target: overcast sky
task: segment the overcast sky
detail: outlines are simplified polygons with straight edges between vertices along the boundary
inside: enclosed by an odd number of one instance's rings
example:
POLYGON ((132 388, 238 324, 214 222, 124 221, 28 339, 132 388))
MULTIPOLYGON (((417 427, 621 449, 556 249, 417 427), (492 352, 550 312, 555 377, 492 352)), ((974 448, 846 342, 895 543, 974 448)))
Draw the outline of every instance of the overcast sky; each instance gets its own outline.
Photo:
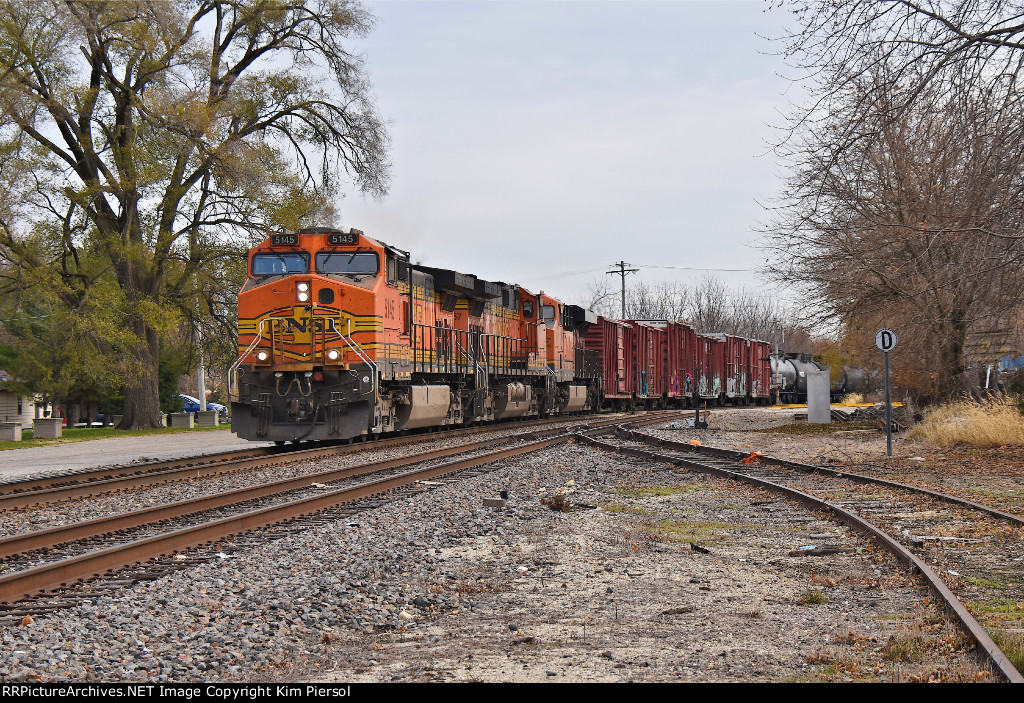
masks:
MULTIPOLYGON (((391 122, 393 178, 389 196, 377 202, 351 193, 340 203, 341 223, 411 252, 414 261, 538 289, 571 300, 619 259, 635 264, 752 271, 714 273, 726 282, 758 288, 765 254, 750 245, 764 213, 759 205, 776 193, 778 168, 766 148, 787 98, 780 59, 767 54, 774 47, 759 35, 778 35, 784 16, 756 1, 571 2, 366 0, 378 20, 373 32, 360 44, 381 116, 391 122)), ((655 281, 670 276, 694 281, 701 271, 645 268, 627 280, 655 281)))

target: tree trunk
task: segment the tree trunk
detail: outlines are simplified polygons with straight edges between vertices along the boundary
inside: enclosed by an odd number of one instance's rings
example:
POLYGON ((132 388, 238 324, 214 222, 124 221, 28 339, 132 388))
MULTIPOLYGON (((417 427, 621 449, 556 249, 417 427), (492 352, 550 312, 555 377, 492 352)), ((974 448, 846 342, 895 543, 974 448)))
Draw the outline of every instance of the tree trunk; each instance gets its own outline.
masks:
MULTIPOLYGON (((937 383, 937 396, 943 400, 949 400, 965 392, 964 378, 964 349, 966 342, 967 331, 966 324, 962 322, 950 322, 941 326, 938 332, 939 355, 941 367, 938 374, 937 383)), ((957 319, 963 319, 962 315, 957 319)))
POLYGON ((159 341, 157 332, 142 319, 130 314, 126 324, 135 334, 138 341, 133 350, 133 361, 137 366, 125 391, 124 413, 118 429, 154 429, 162 426, 160 415, 158 374, 159 354, 159 341))

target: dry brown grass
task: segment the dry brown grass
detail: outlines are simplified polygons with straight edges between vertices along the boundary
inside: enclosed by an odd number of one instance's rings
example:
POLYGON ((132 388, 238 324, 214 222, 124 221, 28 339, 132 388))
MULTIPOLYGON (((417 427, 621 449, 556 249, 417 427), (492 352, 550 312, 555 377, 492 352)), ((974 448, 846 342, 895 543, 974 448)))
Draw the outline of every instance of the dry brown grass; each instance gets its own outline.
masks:
POLYGON ((966 444, 981 448, 1005 446, 1024 446, 1024 418, 1016 406, 1006 401, 994 400, 986 402, 962 401, 940 406, 928 412, 923 421, 910 430, 909 437, 945 447, 961 444, 966 444))

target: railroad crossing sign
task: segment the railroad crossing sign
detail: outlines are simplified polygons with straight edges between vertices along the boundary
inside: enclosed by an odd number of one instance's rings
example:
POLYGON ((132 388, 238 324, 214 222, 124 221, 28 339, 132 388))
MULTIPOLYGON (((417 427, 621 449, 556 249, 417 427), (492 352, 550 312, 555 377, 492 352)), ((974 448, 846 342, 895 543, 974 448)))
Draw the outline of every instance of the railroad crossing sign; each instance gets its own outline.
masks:
POLYGON ((883 328, 878 331, 875 336, 875 342, 878 349, 887 353, 893 350, 897 345, 898 341, 898 337, 891 329, 883 328))

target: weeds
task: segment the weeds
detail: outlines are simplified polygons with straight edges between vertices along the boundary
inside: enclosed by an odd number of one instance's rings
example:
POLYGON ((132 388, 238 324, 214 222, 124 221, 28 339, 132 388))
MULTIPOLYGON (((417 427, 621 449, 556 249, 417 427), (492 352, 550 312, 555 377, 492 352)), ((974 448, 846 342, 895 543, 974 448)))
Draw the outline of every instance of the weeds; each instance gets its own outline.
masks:
POLYGON ((994 581, 972 577, 963 577, 965 581, 974 585, 1000 590, 1008 588, 1008 586, 994 581))
POLYGON ((1003 652, 1018 671, 1024 670, 1024 633, 1018 632, 1010 632, 992 628, 989 632, 992 639, 1003 652))
POLYGON ((881 651, 884 657, 895 662, 917 662, 921 660, 928 645, 920 635, 909 635, 891 636, 881 651))
POLYGON ((699 489, 698 484, 689 484, 682 486, 620 486, 616 488, 616 492, 622 495, 633 498, 640 498, 656 496, 665 496, 685 493, 699 489))
POLYGON ((1008 619, 1013 620, 1024 619, 1024 601, 1002 600, 994 600, 983 603, 977 602, 969 602, 969 608, 973 613, 994 616, 999 619, 1008 619))
POLYGON ((702 542, 722 540, 722 538, 717 532, 726 530, 749 529, 765 529, 761 526, 748 524, 735 524, 707 521, 703 522, 685 521, 677 521, 665 519, 650 525, 648 532, 652 540, 663 542, 702 542))
POLYGON ((961 401, 937 407, 927 413, 923 421, 909 432, 908 437, 945 447, 965 443, 982 449, 1002 446, 1024 446, 1024 417, 1016 406, 1009 401, 994 399, 987 402, 961 401))
POLYGON ((643 514, 648 514, 648 512, 642 509, 615 503, 605 503, 600 505, 603 511, 614 513, 643 514))
POLYGON ((827 597, 821 590, 814 590, 812 591, 808 591, 801 595, 799 602, 802 605, 819 605, 827 602, 827 597))
POLYGON ((818 424, 795 423, 773 427, 751 430, 752 432, 769 433, 778 433, 796 435, 830 435, 835 433, 861 429, 876 430, 877 428, 874 424, 868 423, 846 422, 842 423, 818 424))
POLYGON ((571 510, 571 506, 565 494, 561 493, 557 493, 548 498, 541 498, 540 500, 541 504, 545 505, 553 511, 566 512, 571 510))

